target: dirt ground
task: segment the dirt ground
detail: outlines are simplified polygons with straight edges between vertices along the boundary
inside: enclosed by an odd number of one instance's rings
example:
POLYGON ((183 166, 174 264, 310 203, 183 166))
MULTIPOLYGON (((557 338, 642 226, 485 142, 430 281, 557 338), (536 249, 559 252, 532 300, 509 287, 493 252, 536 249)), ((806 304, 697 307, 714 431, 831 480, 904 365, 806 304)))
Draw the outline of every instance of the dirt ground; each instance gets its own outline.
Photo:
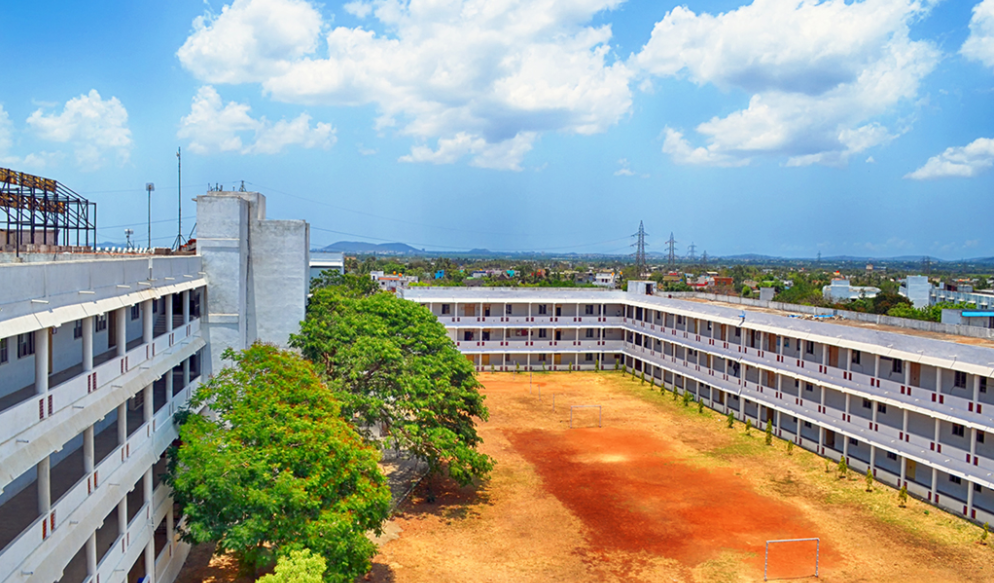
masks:
MULTIPOLYGON (((368 581, 404 583, 439 582, 555 582, 762 581, 766 540, 820 537, 819 573, 822 581, 994 581, 994 550, 978 543, 980 528, 914 500, 899 509, 895 491, 877 483, 869 493, 861 475, 839 478, 821 459, 796 447, 789 456, 784 441, 766 447, 762 430, 746 435, 741 424, 727 430, 724 417, 672 399, 672 395, 614 372, 535 374, 531 382, 526 374, 481 374, 492 419, 480 426, 484 451, 498 460, 491 480, 462 490, 447 482, 436 484, 437 502, 426 504, 424 485, 403 505, 389 526, 396 537, 381 545, 368 581), (602 427, 597 427, 597 409, 574 410, 574 429, 569 428, 570 405, 602 405, 602 427)), ((814 543, 771 546, 770 578, 802 578, 814 575, 814 543)))

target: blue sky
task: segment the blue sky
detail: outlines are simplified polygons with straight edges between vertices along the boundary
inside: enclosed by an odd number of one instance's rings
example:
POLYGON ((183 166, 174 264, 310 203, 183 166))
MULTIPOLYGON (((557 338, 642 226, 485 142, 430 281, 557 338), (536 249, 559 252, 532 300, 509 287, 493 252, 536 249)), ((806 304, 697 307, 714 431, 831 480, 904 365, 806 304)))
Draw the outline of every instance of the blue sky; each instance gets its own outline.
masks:
POLYGON ((146 182, 154 182, 153 237, 158 245, 170 245, 176 231, 176 149, 183 147, 184 225, 194 220, 192 199, 210 184, 239 185, 267 194, 269 217, 310 220, 315 247, 339 240, 400 241, 435 250, 471 249, 624 252, 642 219, 653 251, 673 232, 683 253, 691 242, 712 256, 751 252, 779 255, 926 255, 952 259, 994 255, 989 213, 994 181, 994 0, 734 1, 649 2, 609 0, 458 0, 315 2, 300 0, 239 0, 228 2, 5 2, 1 42, 5 79, 0 95, 0 165, 54 178, 99 204, 100 238, 120 242, 126 224, 144 234, 146 182))

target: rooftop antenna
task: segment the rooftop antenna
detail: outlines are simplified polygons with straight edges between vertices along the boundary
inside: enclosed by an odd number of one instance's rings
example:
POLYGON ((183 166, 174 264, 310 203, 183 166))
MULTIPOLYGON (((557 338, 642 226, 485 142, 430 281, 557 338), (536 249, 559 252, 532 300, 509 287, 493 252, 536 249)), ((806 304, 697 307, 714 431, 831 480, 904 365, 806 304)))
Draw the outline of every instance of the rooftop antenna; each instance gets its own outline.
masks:
POLYGON ((127 241, 126 245, 128 249, 133 249, 134 247, 131 237, 134 233, 133 229, 128 228, 124 230, 126 237, 127 241))
POLYGON ((154 183, 146 183, 146 188, 148 195, 148 249, 151 250, 151 193, 155 190, 154 183))
POLYGON ((642 221, 640 221, 638 232, 631 236, 637 237, 637 241, 632 246, 637 247, 634 255, 636 274, 636 278, 641 278, 648 270, 645 252, 645 239, 646 235, 642 221))
POLYGON ((177 153, 178 185, 178 234, 173 246, 178 251, 185 242, 182 232, 182 199, 181 156, 181 148, 178 147, 177 153))

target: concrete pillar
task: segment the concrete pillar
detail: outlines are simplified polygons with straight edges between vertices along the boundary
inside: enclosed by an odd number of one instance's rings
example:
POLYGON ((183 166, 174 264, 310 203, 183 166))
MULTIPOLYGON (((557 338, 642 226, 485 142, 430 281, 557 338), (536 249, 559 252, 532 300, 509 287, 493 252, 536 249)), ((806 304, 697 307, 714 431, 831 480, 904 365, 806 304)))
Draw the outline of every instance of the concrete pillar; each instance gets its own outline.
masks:
POLYGON ((97 549, 96 532, 94 531, 87 540, 86 545, 87 573, 88 577, 95 579, 97 568, 97 549))
POLYGON ((143 500, 149 507, 150 511, 153 498, 153 480, 152 469, 150 468, 145 471, 143 478, 143 500))
POLYGON ((844 358, 845 365, 845 369, 847 372, 851 372, 852 356, 852 349, 848 348, 845 348, 845 360, 844 358))
POLYGON ((35 357, 35 384, 36 394, 43 395, 49 390, 49 348, 50 328, 46 328, 34 331, 35 357))
POLYGON ((979 401, 980 383, 980 375, 973 375, 974 382, 973 385, 973 399, 972 399, 975 403, 979 401))
POLYGON ((183 324, 185 325, 190 322, 190 290, 186 290, 181 293, 182 301, 182 308, 183 324))
POLYGON ((174 377, 173 370, 171 367, 165 374, 165 406, 168 407, 173 399, 174 383, 174 377))
POLYGON ((115 335, 117 339, 116 354, 119 357, 123 357, 127 350, 127 321, 129 308, 119 308, 115 313, 115 335))
POLYGON ((38 512, 40 516, 47 517, 51 510, 50 457, 46 456, 36 465, 36 469, 38 498, 38 512))
POLYGON ((874 355, 874 378, 880 378, 880 355, 874 355))
POLYGON ((934 421, 934 442, 938 445, 940 442, 940 421, 937 417, 934 421))
POLYGON ((91 424, 83 431, 83 455, 84 473, 89 474, 93 472, 95 463, 94 444, 94 428, 91 424))
POLYGON ((144 559, 146 571, 146 576, 143 583, 155 583, 155 542, 153 536, 147 543, 144 550, 144 559))
POLYGON ((146 300, 142 302, 143 343, 147 344, 152 342, 153 338, 154 323, 153 304, 153 300, 146 300))
POLYGON ((151 422, 152 416, 154 412, 154 398, 153 385, 149 383, 143 390, 143 422, 147 424, 151 422))
POLYGON ((118 406, 117 411, 118 416, 117 423, 117 445, 122 446, 126 443, 128 434, 127 429, 127 401, 118 406))
MULTIPOLYGON (((875 402, 871 402, 872 412, 872 421, 874 424, 874 429, 875 431, 878 415, 878 403, 874 401, 875 402)), ((875 464, 876 446, 872 445, 870 447, 870 465, 871 469, 875 469, 875 464)))
POLYGON ((902 456, 900 466, 900 481, 898 485, 899 488, 905 484, 906 480, 907 461, 906 457, 902 456))
POLYGON ((162 297, 165 305, 165 328, 167 334, 173 330, 173 294, 167 294, 162 297))
POLYGON ((974 483, 968 480, 967 481, 967 503, 966 518, 972 518, 973 509, 974 487, 974 483))
POLYGON ((933 466, 932 468, 931 483, 930 487, 931 499, 932 503, 936 503, 937 493, 937 486, 938 472, 937 468, 933 466))
POLYGON ((122 497, 118 504, 118 520, 119 536, 126 538, 126 534, 128 522, 128 511, 127 492, 124 492, 122 497))
POLYGON ((821 364, 827 366, 828 364, 828 354, 829 348, 827 344, 822 344, 821 359, 821 364))
POLYGON ((820 455, 822 454, 822 450, 824 443, 824 434, 825 430, 823 426, 819 425, 818 428, 818 454, 820 455))
POLYGON ((904 379, 904 383, 906 386, 910 386, 910 362, 905 361, 903 367, 904 379))
POLYGON ((93 350, 94 328, 94 317, 84 317, 81 322, 82 324, 82 362, 84 371, 91 371, 93 368, 93 350))

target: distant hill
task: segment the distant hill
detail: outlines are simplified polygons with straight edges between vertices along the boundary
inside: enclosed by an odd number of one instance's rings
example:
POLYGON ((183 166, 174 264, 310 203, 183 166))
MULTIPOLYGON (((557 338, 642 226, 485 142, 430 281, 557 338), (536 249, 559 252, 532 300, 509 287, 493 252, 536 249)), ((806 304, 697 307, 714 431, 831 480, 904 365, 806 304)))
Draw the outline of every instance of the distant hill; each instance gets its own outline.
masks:
POLYGON ((318 251, 327 252, 360 253, 391 254, 422 254, 424 251, 403 243, 389 243, 377 244, 361 242, 347 241, 340 241, 319 249, 318 251))

